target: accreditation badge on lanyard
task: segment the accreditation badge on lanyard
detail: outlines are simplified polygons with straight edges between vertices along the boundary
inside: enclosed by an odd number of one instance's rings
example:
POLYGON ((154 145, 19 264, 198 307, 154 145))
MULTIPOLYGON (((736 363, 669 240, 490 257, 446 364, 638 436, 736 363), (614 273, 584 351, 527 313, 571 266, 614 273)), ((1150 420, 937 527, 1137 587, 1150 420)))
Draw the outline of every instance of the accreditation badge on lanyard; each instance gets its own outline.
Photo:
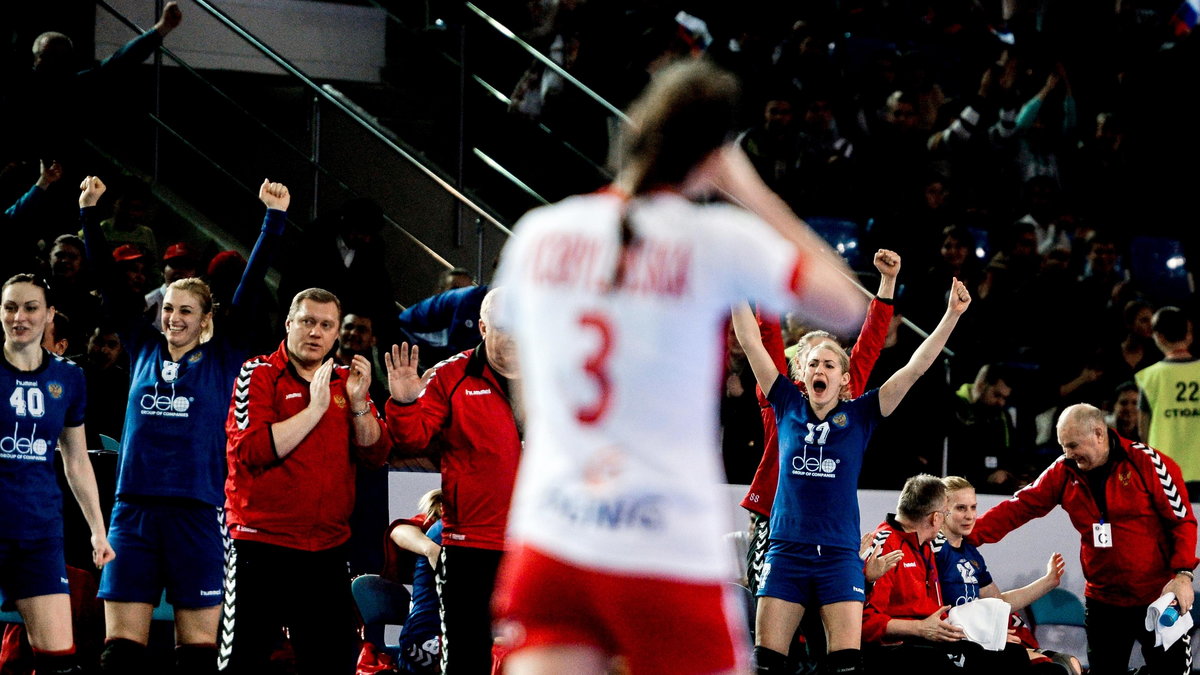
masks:
POLYGON ((1113 547, 1111 523, 1102 522, 1092 524, 1093 536, 1093 543, 1095 548, 1108 548, 1113 547))

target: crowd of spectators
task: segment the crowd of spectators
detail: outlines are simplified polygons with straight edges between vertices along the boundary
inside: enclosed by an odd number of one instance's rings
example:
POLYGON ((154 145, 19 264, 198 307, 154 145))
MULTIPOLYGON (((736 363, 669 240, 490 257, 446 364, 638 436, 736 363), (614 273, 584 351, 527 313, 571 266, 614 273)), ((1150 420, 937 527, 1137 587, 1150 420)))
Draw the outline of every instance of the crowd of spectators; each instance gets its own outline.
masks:
MULTIPOLYGON (((898 489, 904 475, 962 465, 953 449, 969 437, 1004 450, 978 448, 980 467, 962 467, 983 491, 1004 492, 1029 482, 1054 455, 1052 425, 1056 412, 1081 401, 1112 411, 1136 373, 1162 357, 1151 336, 1150 317, 1159 307, 1175 305, 1191 320, 1198 318, 1186 262, 1195 249, 1186 207, 1176 205, 1175 192, 1194 171, 1167 169, 1168 146, 1186 150, 1172 140, 1194 109, 1189 103, 1167 112, 1161 105, 1178 100, 1170 81, 1195 61, 1195 39, 1172 18, 1178 2, 1119 2, 1076 11, 1068 3, 822 2, 787 5, 704 3, 598 3, 532 2, 526 35, 570 72, 620 105, 629 82, 639 81, 671 58, 704 53, 742 77, 745 130, 737 139, 767 183, 843 251, 865 278, 875 249, 892 249, 904 258, 895 315, 928 332, 939 318, 951 276, 964 281, 978 305, 949 342, 944 371, 914 393, 921 405, 906 406, 880 428, 871 452, 887 470, 864 469, 862 487, 898 489), (618 61, 604 47, 616 34, 638 46, 618 61), (951 437, 949 457, 943 457, 943 438, 951 437), (1005 394, 980 398, 983 387, 1005 394)), ((530 79, 542 78, 536 106, 513 110, 578 135, 595 103, 585 100, 537 63, 519 84, 514 99, 528 105, 530 79)), ((744 403, 745 362, 733 354, 725 383, 726 453, 756 454, 762 442, 745 432, 755 411, 744 403)), ((902 325, 894 339, 909 352, 921 336, 902 325)), ((745 457, 725 457, 734 478, 745 476, 745 457)))
MULTIPOLYGON (((619 107, 627 103, 651 74, 674 58, 704 54, 741 76, 743 88, 742 132, 737 139, 767 183, 844 252, 868 289, 875 287, 870 257, 877 249, 893 249, 906 261, 897 291, 893 362, 903 363, 921 336, 938 321, 951 276, 964 280, 977 303, 949 343, 942 372, 923 379, 909 402, 880 428, 863 472, 862 487, 898 489, 903 477, 919 471, 968 473, 983 492, 1006 492, 1029 482, 1054 455, 1052 419, 1066 406, 1084 401, 1111 412, 1140 371, 1162 357, 1151 336, 1150 317, 1162 306, 1179 306, 1193 323, 1198 317, 1187 263, 1196 251, 1187 208, 1176 199, 1197 176, 1167 159, 1186 155, 1194 142, 1180 137, 1196 107, 1180 99, 1173 81, 1186 75, 1196 56, 1196 39, 1174 19, 1177 1, 1108 3, 1082 11, 1060 2, 812 2, 808 3, 610 2, 539 0, 521 4, 481 3, 567 72, 619 107), (974 448, 981 466, 965 468, 953 448, 982 438, 993 449, 974 448), (999 378, 1002 397, 982 397, 976 377, 990 369, 989 389, 999 378)), ((548 125, 556 134, 599 159, 612 155, 614 124, 595 103, 546 65, 535 60, 515 85, 510 112, 548 125)), ((749 370, 734 344, 724 384, 724 459, 731 482, 745 483, 762 449, 745 389, 749 370)), ((433 7, 453 17, 448 2, 433 7)))

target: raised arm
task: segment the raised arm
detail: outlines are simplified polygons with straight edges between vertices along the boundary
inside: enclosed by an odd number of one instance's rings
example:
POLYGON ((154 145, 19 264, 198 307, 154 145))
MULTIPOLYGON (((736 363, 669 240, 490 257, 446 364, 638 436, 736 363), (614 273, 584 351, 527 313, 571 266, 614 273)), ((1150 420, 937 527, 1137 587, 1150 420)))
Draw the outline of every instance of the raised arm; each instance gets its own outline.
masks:
POLYGON ((963 312, 965 312, 971 301, 970 295, 963 283, 955 278, 950 289, 946 312, 935 329, 914 352, 908 363, 891 376, 880 388, 879 398, 881 414, 886 417, 893 412, 916 381, 932 364, 945 344, 963 312))
POLYGON ((763 344, 757 320, 748 304, 744 302, 732 307, 732 322, 736 336, 744 351, 754 373, 758 385, 765 395, 769 395, 770 391, 780 374, 773 359, 763 344))
POLYGON ((165 5, 162 13, 159 19, 154 26, 154 30, 159 33, 160 36, 164 38, 177 27, 182 23, 182 12, 179 7, 177 2, 173 0, 165 5))
POLYGON ((901 257, 894 252, 886 249, 881 249, 875 253, 874 264, 881 276, 876 296, 869 304, 864 324, 850 352, 850 380, 848 385, 851 395, 855 396, 864 392, 872 370, 885 344, 890 325, 894 312, 892 302, 895 292, 896 281, 901 265, 901 257))
POLYGON ((419 350, 415 345, 410 350, 406 342, 399 346, 393 345, 390 353, 385 353, 385 366, 388 372, 390 397, 385 407, 386 424, 397 452, 408 454, 419 454, 427 449, 433 437, 440 431, 450 414, 450 394, 443 385, 443 380, 437 377, 440 369, 451 362, 447 361, 427 370, 423 377, 417 374, 419 350))
POLYGON ((286 225, 286 212, 290 204, 290 195, 286 186, 281 183, 274 183, 265 178, 259 190, 259 198, 267 208, 259 235, 233 297, 232 302, 233 306, 247 312, 253 311, 258 299, 263 280, 275 254, 286 225))
POLYGON ((346 390, 349 401, 354 435, 354 443, 359 449, 375 445, 382 435, 382 428, 368 394, 371 381, 371 364, 362 354, 356 354, 353 358, 346 381, 346 390))
POLYGON ((1045 575, 1024 587, 1007 591, 1001 592, 994 582, 980 589, 980 597, 997 597, 1010 604, 1013 611, 1017 611, 1026 607, 1058 586, 1065 569, 1065 561, 1060 552, 1052 554, 1046 566, 1047 570, 1045 575))
POLYGON ((700 171, 701 180, 716 187, 767 223, 774 230, 797 248, 803 257, 804 279, 820 281, 801 282, 797 291, 802 306, 831 330, 843 335, 849 335, 860 326, 866 303, 864 294, 853 281, 853 272, 828 244, 795 215, 783 200, 766 186, 743 151, 734 143, 709 157, 700 171))

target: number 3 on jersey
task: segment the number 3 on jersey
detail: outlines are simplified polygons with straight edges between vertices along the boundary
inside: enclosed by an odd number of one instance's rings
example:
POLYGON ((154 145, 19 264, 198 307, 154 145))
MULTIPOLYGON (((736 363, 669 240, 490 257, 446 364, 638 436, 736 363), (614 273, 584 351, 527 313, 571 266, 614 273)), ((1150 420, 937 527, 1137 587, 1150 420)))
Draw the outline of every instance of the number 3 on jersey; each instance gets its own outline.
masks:
POLYGON ((607 362, 611 352, 613 338, 611 326, 605 316, 595 313, 588 313, 580 317, 579 324, 582 328, 597 333, 597 346, 587 357, 583 366, 584 373, 594 381, 597 392, 595 402, 577 409, 576 418, 581 424, 590 425, 598 423, 607 412, 612 397, 612 385, 607 369, 607 362))
POLYGON ((43 392, 37 388, 16 387, 9 399, 10 404, 14 409, 17 416, 41 417, 45 414, 43 392))

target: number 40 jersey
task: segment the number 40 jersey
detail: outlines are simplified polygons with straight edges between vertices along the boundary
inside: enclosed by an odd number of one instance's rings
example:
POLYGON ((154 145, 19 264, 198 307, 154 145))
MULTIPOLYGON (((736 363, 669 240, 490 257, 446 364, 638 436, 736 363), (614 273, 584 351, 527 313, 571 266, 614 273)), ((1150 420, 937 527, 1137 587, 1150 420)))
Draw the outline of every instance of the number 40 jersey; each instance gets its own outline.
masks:
POLYGON ((26 540, 62 535, 62 499, 54 468, 54 453, 64 427, 75 427, 84 424, 86 387, 83 372, 77 365, 45 351, 41 367, 33 371, 18 371, 4 358, 0 356, 0 392, 6 397, 7 405, 0 405, 0 511, 0 539, 26 540))
POLYGON ((732 572, 722 535, 734 528, 722 474, 718 437, 719 383, 731 304, 752 299, 778 311, 801 307, 806 268, 796 248, 747 211, 723 204, 700 205, 665 190, 638 199, 629 206, 628 216, 635 238, 625 250, 620 283, 614 283, 620 247, 620 219, 626 200, 612 190, 573 198, 530 212, 519 223, 503 254, 494 287, 504 288, 493 324, 512 333, 518 346, 528 422, 509 524, 509 537, 570 563, 604 571, 695 581, 721 581, 732 572))

